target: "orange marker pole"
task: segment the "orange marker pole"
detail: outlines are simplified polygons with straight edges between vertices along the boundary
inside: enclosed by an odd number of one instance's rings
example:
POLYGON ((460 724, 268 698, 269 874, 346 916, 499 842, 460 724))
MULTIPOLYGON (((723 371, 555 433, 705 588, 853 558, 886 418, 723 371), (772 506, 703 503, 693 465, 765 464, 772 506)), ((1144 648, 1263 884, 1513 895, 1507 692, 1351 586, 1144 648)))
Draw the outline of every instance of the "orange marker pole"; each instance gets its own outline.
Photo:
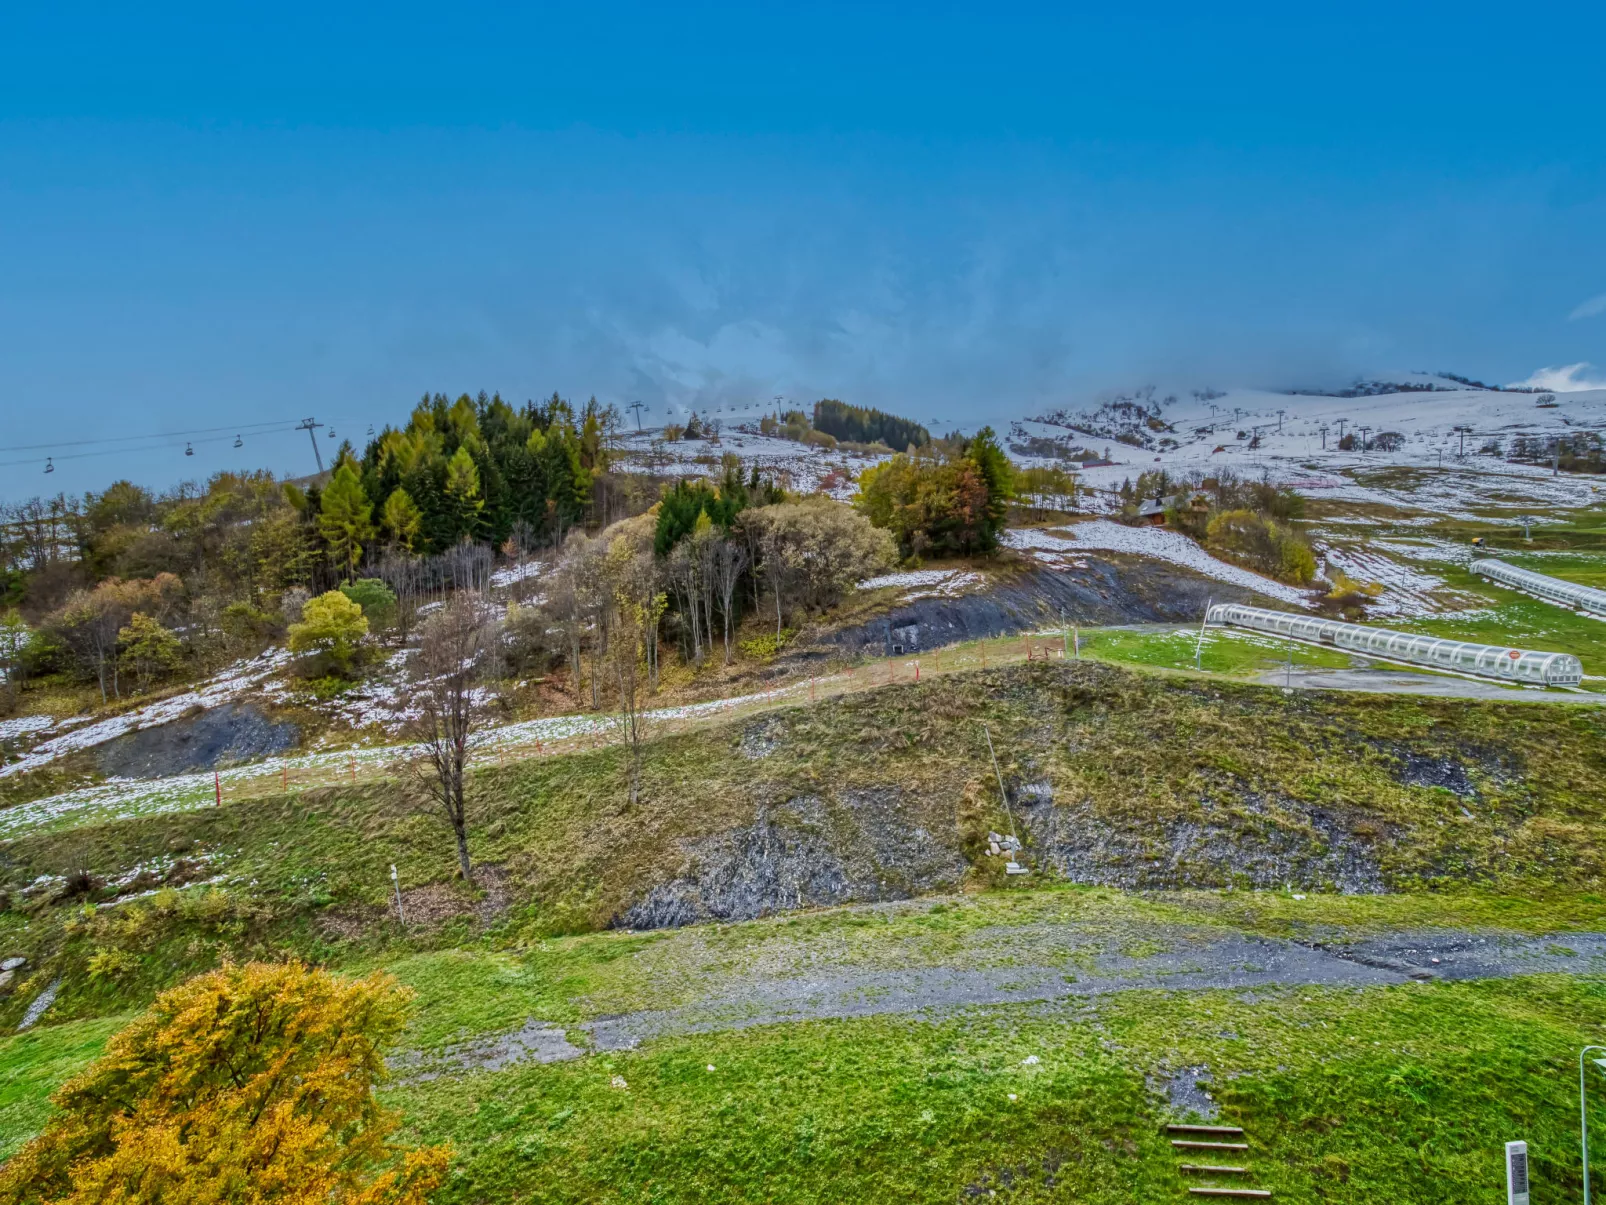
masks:
POLYGON ((920 680, 920 669, 918 660, 913 662, 914 670, 914 680, 918 683, 920 680))
POLYGON ((287 791, 288 787, 288 766, 286 765, 282 770, 282 789, 287 791))
POLYGON ((219 772, 215 770, 214 773, 216 797, 216 806, 221 806, 221 785, 219 772))
POLYGON ((349 759, 349 767, 351 782, 356 783, 356 774, 355 759, 349 759))

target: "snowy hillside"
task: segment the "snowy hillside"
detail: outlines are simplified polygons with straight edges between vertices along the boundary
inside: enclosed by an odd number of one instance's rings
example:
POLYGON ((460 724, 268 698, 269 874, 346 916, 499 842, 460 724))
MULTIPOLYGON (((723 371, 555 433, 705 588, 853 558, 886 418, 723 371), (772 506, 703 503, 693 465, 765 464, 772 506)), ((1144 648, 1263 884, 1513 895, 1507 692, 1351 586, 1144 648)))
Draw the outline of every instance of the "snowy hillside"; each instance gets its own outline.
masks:
MULTIPOLYGON (((1023 465, 1084 461, 1080 480, 1096 491, 1110 491, 1147 470, 1210 475, 1226 469, 1252 478, 1267 474, 1310 495, 1411 506, 1454 514, 1488 489, 1490 474, 1510 479, 1502 488, 1544 506, 1578 506, 1600 498, 1601 481, 1575 475, 1552 476, 1546 467, 1508 463, 1502 454, 1518 436, 1539 438, 1606 429, 1606 389, 1548 394, 1470 388, 1448 378, 1417 374, 1390 374, 1386 383, 1359 384, 1355 396, 1240 390, 1163 394, 1153 389, 1107 394, 1083 404, 1041 408, 1031 415, 992 421, 1013 460, 1023 465), (1457 470, 1398 489, 1362 486, 1347 475, 1348 470, 1417 466, 1457 470), (1403 437, 1397 450, 1381 451, 1374 440, 1387 431, 1403 437), (1352 432, 1369 446, 1341 452, 1340 437, 1352 432), (1401 385, 1409 392, 1375 392, 1401 385)), ((736 453, 746 464, 785 471, 796 489, 823 487, 844 498, 852 493, 852 478, 878 458, 820 449, 740 430, 776 409, 775 402, 751 402, 705 414, 722 425, 721 440, 664 443, 655 429, 627 437, 625 448, 636 465, 674 474, 713 474, 723 453, 736 453)), ((927 418, 911 405, 907 416, 926 422, 935 435, 975 430, 981 422, 954 423, 927 418)))
POLYGON ((1046 441, 1087 448, 1117 463, 1083 469, 1082 481, 1095 489, 1111 489, 1147 470, 1210 474, 1226 469, 1248 477, 1266 474, 1312 495, 1391 503, 1400 500, 1387 490, 1367 489, 1340 475, 1346 469, 1416 466, 1464 470, 1411 491, 1413 505, 1455 508, 1487 485, 1487 473, 1508 477, 1538 505, 1585 505, 1600 484, 1572 474, 1553 478, 1547 468, 1509 463, 1485 447, 1507 449, 1516 436, 1546 437, 1606 428, 1606 389, 1549 395, 1461 388, 1449 380, 1414 375, 1407 383, 1436 386, 1431 390, 1349 397, 1240 390, 1154 399, 1152 392, 1127 399, 1145 407, 1148 418, 1130 419, 1124 429, 1113 427, 1111 405, 1042 414, 1010 424, 1011 456, 1023 463, 1050 463, 1052 458, 1029 455, 1046 441), (1385 431, 1404 438, 1398 450, 1339 451, 1340 434, 1353 433, 1370 445, 1385 431))

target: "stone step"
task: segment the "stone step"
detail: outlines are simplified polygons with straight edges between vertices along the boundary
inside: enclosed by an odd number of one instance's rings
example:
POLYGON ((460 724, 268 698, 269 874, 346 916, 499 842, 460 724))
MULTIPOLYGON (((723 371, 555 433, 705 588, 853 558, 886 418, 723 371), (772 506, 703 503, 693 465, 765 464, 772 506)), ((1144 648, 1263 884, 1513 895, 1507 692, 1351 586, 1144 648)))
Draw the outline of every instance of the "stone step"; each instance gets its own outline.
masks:
POLYGON ((1189 1124, 1169 1124, 1165 1127, 1168 1132, 1177 1133, 1240 1135, 1244 1132, 1241 1127, 1231 1126, 1199 1125, 1189 1124))
POLYGON ((1188 1190, 1190 1194, 1201 1196, 1243 1198, 1269 1198, 1273 1195, 1269 1190, 1245 1188, 1191 1186, 1188 1190))
POLYGON ((1245 1151, 1249 1149, 1247 1143, 1228 1143, 1172 1139, 1171 1144, 1172 1148, 1196 1150, 1245 1151))
POLYGON ((1179 1171, 1184 1173, 1201 1174, 1248 1174, 1250 1170, 1246 1167, 1225 1165, 1201 1165, 1184 1163, 1179 1165, 1179 1171))

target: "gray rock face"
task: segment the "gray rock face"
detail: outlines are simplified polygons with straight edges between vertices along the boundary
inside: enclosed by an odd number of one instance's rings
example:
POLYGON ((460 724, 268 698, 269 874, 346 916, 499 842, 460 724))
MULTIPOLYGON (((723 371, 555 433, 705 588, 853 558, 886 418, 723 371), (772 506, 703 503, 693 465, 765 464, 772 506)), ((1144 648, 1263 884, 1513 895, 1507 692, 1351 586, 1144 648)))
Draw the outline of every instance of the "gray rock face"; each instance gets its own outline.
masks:
POLYGON ((97 755, 102 774, 119 777, 154 778, 223 767, 290 750, 300 745, 300 731, 294 723, 273 720, 250 704, 223 704, 158 726, 129 733, 98 748, 97 755))
POLYGON ((1275 805, 1249 793, 1230 803, 1237 816, 1231 824, 1212 815, 1229 804, 1203 805, 1194 816, 1156 821, 1139 831, 1115 826, 1095 816, 1089 806, 1055 806, 1045 794, 1023 794, 1021 813, 1038 864, 1074 882, 1132 889, 1239 886, 1274 888, 1289 884, 1355 894, 1380 893, 1388 890, 1373 843, 1356 836, 1338 812, 1283 800, 1275 805))
POLYGON ((1197 620, 1207 602, 1250 602, 1258 597, 1249 591, 1209 579, 1177 566, 1105 552, 1089 552, 1085 558, 1088 568, 1062 572, 1034 567, 1012 581, 958 597, 939 596, 909 600, 869 623, 841 629, 828 638, 839 647, 881 655, 890 644, 910 654, 981 637, 1015 633, 1061 623, 1062 616, 1084 624, 1165 623, 1197 620))
POLYGON ((681 872, 668 883, 660 884, 618 918, 618 926, 643 929, 673 927, 708 920, 745 920, 793 908, 901 898, 957 885, 967 866, 953 839, 940 840, 927 830, 896 787, 844 793, 835 801, 805 795, 765 809, 751 825, 687 843, 681 872))

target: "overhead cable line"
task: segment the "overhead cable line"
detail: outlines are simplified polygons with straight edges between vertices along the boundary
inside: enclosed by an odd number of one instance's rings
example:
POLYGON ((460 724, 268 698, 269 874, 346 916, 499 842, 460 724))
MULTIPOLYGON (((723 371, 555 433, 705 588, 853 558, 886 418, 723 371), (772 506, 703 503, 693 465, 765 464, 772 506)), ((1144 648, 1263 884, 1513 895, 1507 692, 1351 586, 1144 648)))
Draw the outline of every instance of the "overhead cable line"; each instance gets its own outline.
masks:
POLYGON ((111 443, 122 443, 169 438, 182 438, 226 432, 238 434, 248 432, 260 434, 278 429, 295 430, 295 423, 289 419, 277 422, 263 422, 138 435, 80 440, 66 440, 30 445, 16 445, 6 450, 11 451, 44 450, 65 447, 75 447, 111 443))

